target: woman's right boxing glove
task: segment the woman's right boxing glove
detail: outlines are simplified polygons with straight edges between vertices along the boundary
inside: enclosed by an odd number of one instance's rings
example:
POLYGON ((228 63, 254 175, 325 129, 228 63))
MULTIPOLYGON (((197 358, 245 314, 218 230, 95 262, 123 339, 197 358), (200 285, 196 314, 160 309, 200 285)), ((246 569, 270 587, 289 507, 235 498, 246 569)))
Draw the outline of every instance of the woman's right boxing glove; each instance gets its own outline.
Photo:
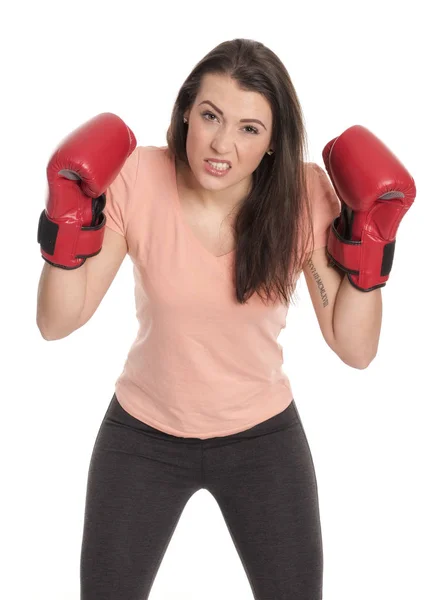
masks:
POLYGON ((45 209, 41 214, 38 227, 37 240, 40 245, 42 257, 51 265, 65 269, 74 269, 80 267, 86 259, 99 253, 102 247, 106 219, 103 210, 105 206, 105 191, 117 176, 125 162, 136 147, 136 138, 128 126, 117 116, 111 113, 101 113, 72 132, 55 151, 47 165, 47 175, 49 191, 45 209))

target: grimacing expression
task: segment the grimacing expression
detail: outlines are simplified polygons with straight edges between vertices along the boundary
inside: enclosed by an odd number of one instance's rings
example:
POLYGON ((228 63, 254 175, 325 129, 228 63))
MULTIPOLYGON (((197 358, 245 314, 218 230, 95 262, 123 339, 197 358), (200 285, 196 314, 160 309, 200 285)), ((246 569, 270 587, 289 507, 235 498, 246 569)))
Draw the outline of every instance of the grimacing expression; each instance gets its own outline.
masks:
POLYGON ((269 103, 264 96, 258 93, 240 89, 235 81, 228 76, 208 74, 203 77, 200 88, 190 111, 186 111, 184 115, 188 120, 186 149, 189 163, 194 176, 204 188, 215 190, 223 189, 250 177, 264 157, 267 150, 271 149, 272 123, 272 111, 269 103), (225 177, 215 177, 206 172, 206 161, 209 157, 230 162, 231 167, 225 177))

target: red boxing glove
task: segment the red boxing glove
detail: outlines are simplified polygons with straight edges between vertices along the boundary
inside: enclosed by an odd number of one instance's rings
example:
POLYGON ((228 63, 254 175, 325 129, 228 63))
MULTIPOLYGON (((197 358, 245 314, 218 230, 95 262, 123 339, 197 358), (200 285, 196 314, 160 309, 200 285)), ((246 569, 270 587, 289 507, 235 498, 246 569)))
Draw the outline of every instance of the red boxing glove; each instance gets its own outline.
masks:
POLYGON ((403 217, 412 204, 416 195, 416 187, 413 179, 397 157, 376 137, 367 129, 359 125, 354 125, 326 145, 322 153, 325 166, 335 190, 341 201, 341 214, 334 220, 330 230, 327 245, 327 254, 331 263, 346 272, 350 283, 357 289, 367 292, 384 286, 389 276, 393 261, 397 228, 403 217))
POLYGON ((106 202, 104 193, 119 173, 126 160, 136 147, 136 138, 127 125, 117 116, 111 113, 101 113, 75 130, 64 140, 51 157, 47 169, 49 192, 45 210, 41 213, 38 227, 37 240, 40 244, 42 257, 51 265, 65 269, 74 269, 80 267, 86 259, 99 253, 103 242, 106 218, 103 212, 106 202))

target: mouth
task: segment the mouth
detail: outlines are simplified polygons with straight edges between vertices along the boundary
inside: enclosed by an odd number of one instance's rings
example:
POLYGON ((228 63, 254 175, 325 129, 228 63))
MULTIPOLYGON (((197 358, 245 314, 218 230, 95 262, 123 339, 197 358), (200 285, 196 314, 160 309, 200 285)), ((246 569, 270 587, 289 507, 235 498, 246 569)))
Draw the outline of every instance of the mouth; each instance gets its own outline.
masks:
POLYGON ((206 161, 204 162, 213 163, 214 169, 219 163, 222 164, 227 164, 229 169, 233 168, 232 167, 232 165, 230 161, 226 160, 222 160, 210 158, 204 160, 206 161))

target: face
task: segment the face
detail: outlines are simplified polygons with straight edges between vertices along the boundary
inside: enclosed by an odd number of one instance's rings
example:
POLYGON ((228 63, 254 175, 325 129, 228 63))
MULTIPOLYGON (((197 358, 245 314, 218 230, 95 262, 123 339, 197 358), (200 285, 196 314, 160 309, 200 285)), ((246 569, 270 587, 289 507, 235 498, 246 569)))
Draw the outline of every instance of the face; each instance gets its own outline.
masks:
POLYGON ((228 76, 209 74, 204 76, 198 93, 191 110, 186 111, 184 116, 188 119, 186 148, 189 163, 194 177, 203 188, 214 191, 223 190, 232 186, 248 186, 251 179, 251 175, 270 148, 272 129, 272 113, 270 105, 264 96, 259 93, 241 90, 236 82, 228 76), (228 161, 231 167, 221 176, 209 173, 207 159, 215 159, 221 161, 228 161))

